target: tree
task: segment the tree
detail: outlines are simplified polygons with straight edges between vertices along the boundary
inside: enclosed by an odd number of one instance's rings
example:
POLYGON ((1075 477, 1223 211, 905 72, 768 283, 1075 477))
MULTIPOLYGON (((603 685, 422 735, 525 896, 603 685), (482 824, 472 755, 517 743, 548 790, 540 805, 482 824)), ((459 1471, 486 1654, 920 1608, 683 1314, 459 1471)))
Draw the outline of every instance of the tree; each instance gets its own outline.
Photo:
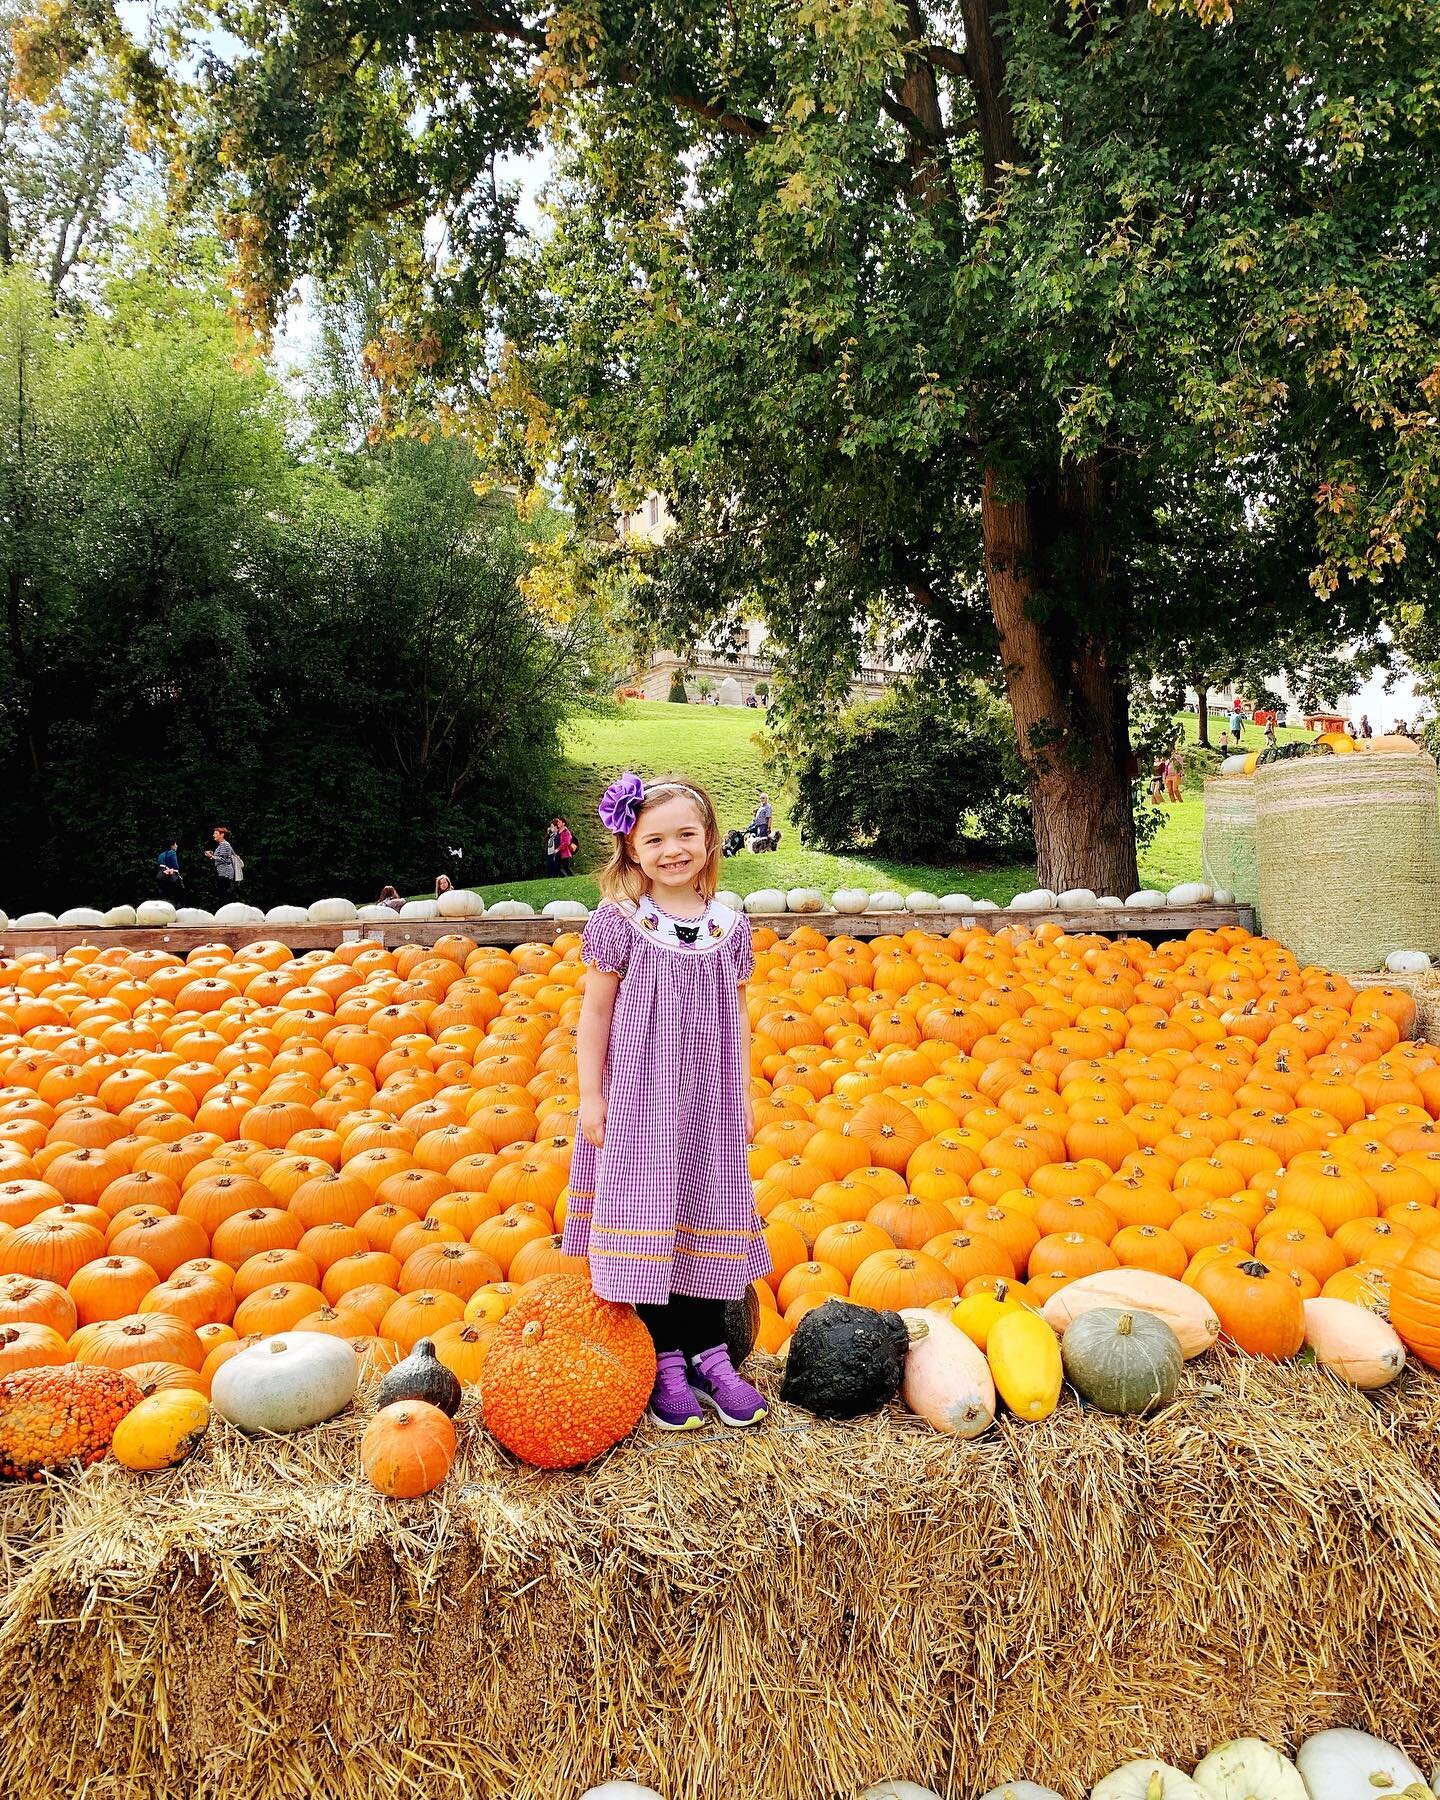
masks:
POLYGON ((132 195, 144 186, 146 169, 127 139, 123 107, 100 67, 78 67, 61 82, 42 109, 14 89, 15 65, 12 35, 26 13, 24 6, 0 5, 0 268, 29 267, 56 297, 73 286, 78 270, 96 260, 116 231, 115 199, 127 189, 132 195))
MULTIPOLYGON (((1371 636, 1382 593, 1423 536, 1440 474, 1440 369, 1428 228, 1440 196, 1440 11, 1403 0, 1078 0, 877 1, 866 7, 815 0, 699 0, 679 15, 623 4, 544 8, 290 0, 226 24, 248 35, 244 56, 207 56, 196 92, 195 168, 223 141, 230 219, 248 305, 271 315, 299 269, 337 266, 380 217, 398 253, 386 283, 395 326, 379 366, 417 404, 454 406, 515 467, 556 467, 582 514, 659 487, 678 520, 646 599, 667 632, 747 604, 763 612, 811 711, 836 699, 870 632, 887 633, 942 666, 999 664, 1034 802, 1040 881, 1123 892, 1135 878, 1128 695, 1153 666, 1158 632, 1183 643, 1196 621, 1180 596, 1148 611, 1137 562, 1175 485, 1232 483, 1248 505, 1302 508, 1307 586, 1294 597, 1309 638, 1371 636), (532 142, 535 95, 565 154, 551 234, 514 257, 515 198, 496 179, 497 159, 532 142)), ((166 71, 126 47, 118 17, 92 2, 54 8, 31 48, 32 79, 50 79, 78 34, 99 35, 162 93, 166 71)), ((1250 646, 1269 641, 1274 615, 1246 621, 1250 646)))
POLYGON ((568 625, 532 602, 525 586, 557 524, 476 493, 474 456, 453 438, 401 439, 364 454, 363 477, 349 484, 329 470, 298 466, 290 447, 300 436, 289 396, 259 362, 238 360, 224 298, 199 286, 111 281, 102 312, 57 314, 33 276, 0 278, 0 552, 6 565, 7 619, 0 655, 0 852, 7 907, 109 904, 148 891, 156 846, 177 836, 192 877, 214 822, 231 824, 247 864, 246 898, 299 900, 338 890, 364 897, 388 878, 414 892, 461 846, 467 878, 490 879, 520 867, 555 795, 560 718, 582 681, 585 616, 568 625))

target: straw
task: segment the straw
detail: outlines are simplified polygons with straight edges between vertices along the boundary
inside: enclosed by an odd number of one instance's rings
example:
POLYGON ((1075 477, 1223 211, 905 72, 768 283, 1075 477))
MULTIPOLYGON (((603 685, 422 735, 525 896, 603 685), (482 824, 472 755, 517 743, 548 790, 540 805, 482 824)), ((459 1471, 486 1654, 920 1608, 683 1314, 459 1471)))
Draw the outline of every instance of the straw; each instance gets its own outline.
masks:
POLYGON ((1376 753, 1312 758, 1263 766, 1255 777, 1261 923, 1266 934, 1283 942, 1305 962, 1346 970, 1376 970, 1395 949, 1440 950, 1440 820, 1437 816, 1436 764, 1429 756, 1376 753))
POLYGON ((1259 878, 1256 848, 1254 784, 1252 778, 1237 776, 1207 778, 1204 785, 1204 816, 1201 845, 1202 873, 1205 881, 1214 888, 1230 890, 1239 902, 1255 905, 1259 897, 1259 878))
MULTIPOLYGON (((106 1464, 77 1479, 3 1494, 0 1788, 31 1800, 470 1800, 573 1800, 595 1781, 627 1776, 678 1800, 831 1800, 901 1775, 959 1797, 1025 1774, 1074 1796, 1129 1756, 1159 1754, 1187 1765, 1221 1739, 1248 1732, 1292 1745, 1311 1730, 1344 1722, 1384 1732, 1428 1766, 1440 1748, 1440 1382, 1423 1370, 1377 1401, 1344 1388, 1320 1369, 1270 1366, 1217 1352, 1188 1367, 1179 1400, 1153 1422, 1108 1419, 1069 1397, 1043 1425, 1001 1424, 974 1444, 944 1439, 901 1410, 838 1426, 778 1406, 762 1429, 668 1438, 648 1427, 589 1471, 549 1475, 517 1466, 485 1436, 467 1403, 457 1463, 444 1487, 422 1502, 387 1503, 356 1478, 363 1409, 296 1438, 248 1442, 218 1420, 197 1455, 176 1471, 142 1480, 106 1464)), ((776 1366, 761 1357, 760 1383, 774 1396, 776 1366)))

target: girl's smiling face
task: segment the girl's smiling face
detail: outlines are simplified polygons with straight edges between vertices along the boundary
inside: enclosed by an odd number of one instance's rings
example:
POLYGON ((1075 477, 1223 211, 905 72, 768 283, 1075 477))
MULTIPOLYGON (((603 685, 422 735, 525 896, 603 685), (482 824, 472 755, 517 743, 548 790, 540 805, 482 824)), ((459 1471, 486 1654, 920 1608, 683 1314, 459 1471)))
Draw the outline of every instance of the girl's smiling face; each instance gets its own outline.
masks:
POLYGON ((674 794, 645 809, 632 834, 631 850, 648 882, 655 888, 674 891, 693 887, 708 862, 705 822, 695 802, 682 794, 674 794))

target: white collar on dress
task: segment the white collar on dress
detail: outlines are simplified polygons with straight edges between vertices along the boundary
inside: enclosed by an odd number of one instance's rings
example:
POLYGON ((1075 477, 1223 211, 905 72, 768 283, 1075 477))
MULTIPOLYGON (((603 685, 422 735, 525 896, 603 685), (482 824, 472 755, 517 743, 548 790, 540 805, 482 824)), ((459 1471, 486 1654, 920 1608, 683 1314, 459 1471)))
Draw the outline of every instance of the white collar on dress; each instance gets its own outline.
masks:
POLYGON ((738 916, 733 909, 715 899, 711 900, 704 913, 694 920, 678 920, 665 913, 648 896, 637 903, 626 900, 618 903, 620 910, 643 937, 666 947, 692 953, 704 953, 718 948, 732 932, 738 916))

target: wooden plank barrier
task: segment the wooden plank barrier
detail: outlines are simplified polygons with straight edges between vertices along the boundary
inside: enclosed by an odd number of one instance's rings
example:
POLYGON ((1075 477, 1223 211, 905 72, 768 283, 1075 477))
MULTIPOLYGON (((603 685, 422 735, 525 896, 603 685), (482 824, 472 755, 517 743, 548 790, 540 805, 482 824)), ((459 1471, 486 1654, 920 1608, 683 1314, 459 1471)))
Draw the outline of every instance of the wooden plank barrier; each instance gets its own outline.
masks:
MULTIPOLYGON (((280 942, 295 951, 328 948, 363 939, 386 947, 432 943, 445 936, 463 935, 477 944, 509 947, 528 942, 547 942, 583 926, 583 921, 536 917, 422 921, 400 919, 376 923, 224 926, 7 929, 0 932, 0 956, 11 957, 36 950, 52 957, 78 945, 121 945, 131 949, 161 949, 182 956, 202 945, 223 944, 235 950, 259 941, 280 942)), ((942 934, 958 929, 1000 930, 1005 927, 1056 924, 1074 934, 1177 938, 1192 930, 1236 926, 1254 932, 1257 920, 1250 906, 1209 904, 1183 908, 1105 909, 1088 912, 995 910, 971 913, 751 914, 752 926, 770 928, 783 937, 803 926, 829 936, 847 935, 865 939, 920 929, 942 934)))

